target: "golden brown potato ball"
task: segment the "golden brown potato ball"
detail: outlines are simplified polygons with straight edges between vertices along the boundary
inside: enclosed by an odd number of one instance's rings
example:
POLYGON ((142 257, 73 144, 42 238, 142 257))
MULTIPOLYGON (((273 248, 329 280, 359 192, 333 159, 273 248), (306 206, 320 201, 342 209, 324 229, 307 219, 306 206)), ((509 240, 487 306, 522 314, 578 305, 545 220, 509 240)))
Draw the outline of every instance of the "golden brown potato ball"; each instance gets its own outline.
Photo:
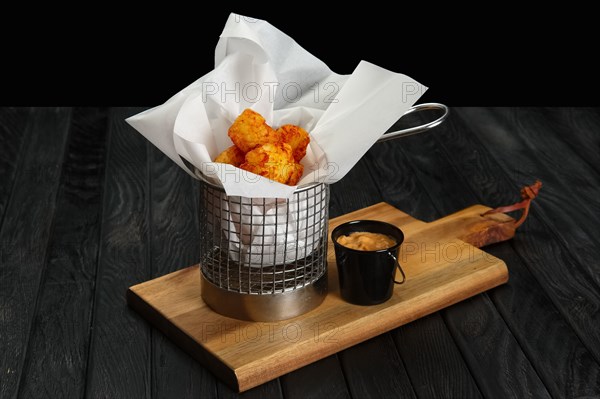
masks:
POLYGON ((259 175, 266 177, 284 184, 295 185, 302 173, 298 166, 302 167, 302 165, 296 164, 292 154, 292 149, 290 145, 285 143, 278 143, 276 144, 264 144, 246 153, 245 162, 241 164, 240 168, 259 175))
POLYGON ((245 154, 237 147, 234 145, 225 150, 215 158, 214 162, 229 164, 238 167, 245 161, 245 154))
POLYGON ((276 144, 280 139, 279 134, 266 123, 264 118, 258 113, 250 109, 245 109, 236 119, 229 129, 228 134, 233 142, 242 152, 246 153, 252 150, 257 146, 269 143, 276 144))
POLYGON ((280 126, 277 130, 279 134, 282 141, 289 144, 292 148, 294 158, 296 162, 300 162, 306 154, 306 150, 308 145, 310 141, 309 134, 302 128, 298 126, 290 124, 280 126))

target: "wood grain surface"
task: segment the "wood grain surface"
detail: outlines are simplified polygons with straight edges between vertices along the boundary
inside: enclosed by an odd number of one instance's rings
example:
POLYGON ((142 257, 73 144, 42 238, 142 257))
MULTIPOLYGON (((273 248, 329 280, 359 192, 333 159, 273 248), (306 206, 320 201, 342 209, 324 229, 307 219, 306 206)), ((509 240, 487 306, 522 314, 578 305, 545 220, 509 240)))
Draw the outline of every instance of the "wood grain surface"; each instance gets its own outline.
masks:
POLYGON ((19 164, 20 158, 24 152, 20 149, 24 144, 24 134, 30 110, 27 108, 4 108, 0 115, 0 148, 3 148, 0 152, 0 180, 3 184, 0 184, 0 221, 4 219, 5 212, 13 187, 14 181, 19 164))
MULTIPOLYGON (((236 321, 215 313, 200 299, 199 268, 195 266, 131 287, 128 292, 128 304, 191 354, 203 353, 196 357, 229 384, 243 391, 414 320, 507 281, 508 273, 504 263, 480 250, 452 237, 462 234, 462 228, 455 232, 447 227, 453 225, 448 219, 464 220, 466 212, 451 215, 442 220, 430 223, 421 222, 385 203, 381 203, 330 220, 330 232, 337 226, 350 220, 367 219, 383 220, 400 227, 405 234, 405 240, 401 247, 399 258, 408 280, 404 285, 395 287, 392 299, 382 304, 369 307, 352 305, 340 299, 333 245, 330 240, 328 253, 329 293, 321 305, 309 313, 278 323, 265 323, 236 321)), ((471 207, 471 213, 479 215, 489 207, 471 207)))
MULTIPOLYGON (((470 205, 478 201, 463 201, 469 193, 469 188, 463 187, 461 179, 455 176, 449 179, 446 175, 448 170, 453 170, 453 166, 446 161, 445 152, 435 141, 440 137, 414 136, 402 141, 388 143, 389 153, 378 156, 369 153, 366 157, 378 166, 374 170, 384 170, 384 163, 397 170, 411 170, 404 179, 422 200, 421 209, 415 209, 424 220, 431 220, 470 205), (442 210, 436 211, 438 201, 451 205, 442 210), (399 151, 403 156, 392 156, 399 151)), ((471 381, 471 375, 476 376, 475 381, 479 381, 481 375, 493 375, 498 368, 503 367, 498 357, 489 357, 486 364, 475 360, 480 357, 480 353, 492 345, 491 340, 501 338, 505 344, 506 353, 516 354, 521 359, 526 358, 500 314, 493 309, 479 306, 479 302, 485 299, 485 294, 480 297, 461 305, 462 311, 453 313, 450 319, 447 314, 453 309, 447 309, 440 312, 444 326, 458 347, 469 372, 469 376, 457 375, 464 381, 471 381), (496 337, 489 336, 490 341, 469 339, 469 329, 460 329, 455 326, 471 326, 478 325, 487 330, 496 332, 496 337)), ((518 394, 526 398, 535 395, 513 374, 495 376, 495 386, 486 385, 481 383, 465 392, 454 392, 442 385, 439 390, 439 396, 468 396, 478 390, 485 396, 495 395, 497 391, 505 395, 514 394, 515 387, 524 387, 518 394)), ((398 206, 410 206, 413 195, 390 193, 396 198, 402 198, 402 203, 398 206)), ((524 374, 535 380, 536 376, 535 368, 527 367, 524 374)), ((466 386, 466 384, 452 384, 453 388, 466 386)), ((446 122, 451 130, 452 120, 446 122)), ((376 180, 383 181, 383 176, 376 180)))
POLYGON ((23 135, 22 158, 19 164, 13 187, 0 228, 0 243, 2 247, 2 262, 0 266, 0 329, 2 338, 0 340, 0 370, 2 370, 2 382, 0 386, 0 398, 15 394, 23 377, 23 368, 27 359, 29 338, 32 332, 33 317, 40 305, 40 287, 46 268, 46 252, 50 237, 56 199, 70 124, 71 113, 70 109, 43 108, 34 110, 28 119, 23 135))
MULTIPOLYGON (((462 353, 472 374, 479 380, 481 375, 492 375, 498 369, 503 367, 501 357, 495 356, 480 357, 491 347, 510 355, 518 362, 522 363, 522 374, 507 373, 496 376, 492 384, 478 384, 478 388, 484 396, 507 396, 534 397, 547 395, 546 390, 540 382, 535 369, 525 361, 526 356, 515 339, 511 330, 506 324, 501 314, 493 307, 486 306, 487 294, 484 294, 460 305, 461 311, 454 312, 454 308, 443 310, 442 315, 446 325, 462 353), (491 333, 476 340, 472 339, 470 330, 474 324, 491 333), (531 390, 531 381, 538 381, 534 386, 538 390, 531 390), (494 346, 493 342, 502 342, 504 346, 494 346)), ((448 158, 448 152, 443 146, 449 139, 437 135, 429 140, 424 136, 408 138, 402 145, 402 149, 413 166, 415 177, 419 179, 432 200, 431 207, 435 215, 442 215, 478 201, 471 199, 471 188, 458 178, 444 179, 445 171, 455 168, 448 158), (432 155, 431 157, 413 156, 418 148, 432 155), (428 170, 427 175, 423 176, 423 170, 428 170)), ((513 198, 505 203, 514 203, 518 198, 518 189, 507 192, 507 197, 512 194, 513 198)), ((465 151, 455 158, 466 162, 470 161, 465 151)), ((454 121, 448 121, 447 131, 454 131, 454 121)), ((487 184, 485 180, 477 180, 477 184, 483 185, 487 184)), ((465 143, 459 142, 455 146, 463 148, 465 143)))
MULTIPOLYGON (((511 274, 508 283, 387 332, 242 393, 238 394, 126 305, 124 294, 129 285, 153 278, 197 262, 197 238, 198 184, 127 125, 124 119, 141 108, 4 108, 0 108, 0 397, 91 397, 130 398, 181 397, 185 398, 390 397, 445 398, 515 397, 600 398, 600 338, 597 327, 600 304, 598 209, 600 170, 600 108, 452 108, 446 121, 427 134, 374 145, 345 178, 331 186, 330 216, 334 217, 384 201, 427 223, 477 203, 493 207, 516 202, 519 188, 539 178, 544 184, 527 220, 511 241, 485 247, 486 251, 505 261, 511 274)), ((400 129, 424 120, 421 114, 410 114, 395 125, 400 129)))
POLYGON ((151 278, 148 238, 149 210, 148 180, 149 176, 148 163, 149 144, 140 136, 136 134, 122 122, 124 118, 135 113, 134 109, 113 109, 109 115, 108 143, 101 226, 99 255, 92 312, 92 323, 100 327, 92 330, 88 360, 87 382, 85 395, 93 397, 103 396, 116 397, 125 392, 131 397, 141 397, 151 394, 151 332, 139 320, 132 318, 127 309, 123 307, 123 292, 137 279, 151 278), (129 378, 122 378, 125 373, 129 378))
MULTIPOLYGON (((149 259, 152 277, 160 276, 180 269, 179 259, 184 259, 189 264, 195 263, 199 255, 199 233, 196 227, 198 200, 194 183, 179 167, 155 148, 151 148, 148 158, 150 175, 148 181, 150 192, 150 250, 149 259)), ((153 330, 151 339, 152 349, 152 396, 163 397, 175 397, 198 396, 205 392, 216 392, 216 380, 212 375, 189 356, 182 352, 173 348, 174 344, 163 335, 153 330)))
MULTIPOLYGON (((510 267, 511 279, 507 285, 489 292, 490 297, 535 369, 547 390, 557 397, 564 396, 568 397, 577 392, 589 392, 590 388, 598 385, 596 370, 598 366, 564 319, 559 321, 556 317, 557 309, 553 304, 544 287, 529 270, 517 252, 512 248, 517 244, 529 239, 532 234, 523 232, 537 220, 534 216, 526 222, 510 245, 498 245, 486 249, 492 253, 500 253, 510 267), (560 330, 559 336, 569 342, 564 346, 550 339, 538 339, 556 328, 560 330), (578 367, 581 363, 589 365, 585 368, 578 367), (530 353, 538 353, 533 358, 530 353)), ((451 165, 466 176, 472 176, 475 183, 470 183, 463 179, 459 189, 464 195, 451 201, 437 200, 436 205, 442 212, 454 209, 453 202, 457 206, 472 202, 479 201, 496 206, 515 202, 515 183, 511 183, 504 171, 492 160, 494 152, 478 145, 476 133, 462 120, 456 117, 441 134, 435 137, 438 145, 442 147, 451 165)))
POLYGON ((107 109, 75 108, 72 113, 72 125, 62 172, 51 238, 48 245, 47 264, 43 280, 40 285, 39 304, 33 319, 33 327, 29 345, 31 353, 24 368, 20 391, 26 397, 42 397, 48 392, 56 392, 59 397, 78 397, 84 393, 90 330, 90 326, 100 229, 102 190, 107 121, 107 109))

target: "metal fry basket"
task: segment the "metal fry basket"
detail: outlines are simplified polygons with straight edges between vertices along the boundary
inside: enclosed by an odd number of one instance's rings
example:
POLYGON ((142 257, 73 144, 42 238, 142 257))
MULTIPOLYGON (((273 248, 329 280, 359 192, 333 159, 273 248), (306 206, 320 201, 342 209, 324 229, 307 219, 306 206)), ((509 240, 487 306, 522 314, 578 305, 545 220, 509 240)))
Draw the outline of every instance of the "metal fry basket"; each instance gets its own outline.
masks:
POLYGON ((201 179, 200 213, 201 241, 201 290, 203 300, 217 313, 239 319, 257 321, 271 321, 287 319, 300 315, 318 306, 327 295, 327 248, 328 226, 329 185, 317 183, 298 188, 290 199, 250 198, 235 196, 227 196, 222 186, 201 179))
MULTIPOLYGON (((223 187, 209 180, 196 169, 201 186, 200 224, 201 228, 201 291, 203 300, 215 311, 226 316, 250 321, 271 321, 287 319, 300 315, 317 307, 327 295, 327 255, 329 188, 328 184, 316 183, 298 187, 290 199, 254 198, 227 196, 223 187)), ((386 133, 377 142, 385 141, 428 131, 443 122, 448 115, 448 107, 438 103, 426 103, 413 106, 404 115, 426 111, 437 111, 438 117, 421 125, 386 133)))

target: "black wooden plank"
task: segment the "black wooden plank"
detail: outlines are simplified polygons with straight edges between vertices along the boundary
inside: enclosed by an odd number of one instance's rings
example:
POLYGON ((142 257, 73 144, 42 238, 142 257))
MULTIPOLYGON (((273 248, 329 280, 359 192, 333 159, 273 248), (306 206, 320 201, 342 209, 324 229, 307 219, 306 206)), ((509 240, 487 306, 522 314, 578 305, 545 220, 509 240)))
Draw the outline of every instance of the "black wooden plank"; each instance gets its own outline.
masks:
POLYGON ((152 278, 158 277, 189 266, 199 262, 199 239, 198 202, 196 186, 198 182, 188 175, 176 164, 155 147, 151 145, 150 164, 151 176, 150 176, 152 208, 151 230, 152 268, 152 278))
POLYGON ((377 187, 374 183, 364 157, 339 181, 330 186, 330 201, 329 214, 330 218, 340 216, 346 213, 366 207, 382 201, 381 196, 377 187))
POLYGON ((0 229, 0 334, 0 367, 2 378, 0 385, 0 397, 12 397, 16 394, 23 366, 40 284, 45 269, 46 249, 49 238, 60 177, 60 172, 67 139, 71 110, 43 108, 34 110, 30 116, 24 136, 23 159, 18 170, 10 200, 6 207, 4 221, 0 229))
MULTIPOLYGON (((151 145, 149 158, 151 207, 150 234, 150 260, 152 267, 152 279, 194 264, 199 262, 198 200, 195 189, 196 181, 192 178, 155 147, 151 145)), ((190 356, 175 345, 156 329, 152 328, 152 397, 210 397, 216 395, 216 381, 214 376, 190 356)))
POLYGON ((549 123, 556 127, 547 133, 556 135, 556 138, 560 140, 562 145, 570 148, 577 156, 586 161, 589 167, 595 170, 596 174, 600 176, 600 134, 598 134, 600 127, 600 108, 582 108, 558 107, 544 110, 544 117, 548 119, 549 123), (571 134, 574 130, 577 134, 571 134))
POLYGON ((270 399, 283 398, 283 395, 279 379, 275 379, 244 392, 240 393, 236 392, 219 380, 217 384, 217 397, 220 399, 232 399, 236 398, 251 399, 270 399))
POLYGON ((149 143, 123 120, 139 110, 111 109, 109 116, 109 133, 104 188, 99 260, 95 290, 86 393, 90 397, 143 397, 152 395, 151 373, 153 358, 151 354, 151 328, 126 305, 125 294, 129 286, 148 280, 151 276, 149 259, 148 226, 150 197, 148 191, 149 172, 147 161, 149 143))
POLYGON ((383 334, 346 350, 338 354, 351 396, 355 398, 417 398, 404 365, 398 353, 394 347, 394 342, 390 334, 383 334))
POLYGON ((91 312, 90 306, 93 298, 93 285, 89 282, 80 281, 68 283, 48 283, 43 286, 40 299, 41 303, 35 316, 32 336, 27 351, 27 358, 19 388, 19 397, 32 398, 48 396, 66 398, 82 397, 85 387, 85 378, 89 340, 90 328, 89 324, 91 312))
POLYGON ((300 398, 305 399, 316 398, 326 398, 330 399, 345 398, 349 398, 350 395, 337 355, 333 355, 323 359, 280 377, 281 386, 285 398, 291 399, 300 398))
POLYGON ((20 157, 22 153, 21 149, 24 141, 23 139, 25 130, 30 112, 29 108, 18 108, 0 107, 0 226, 1 226, 7 204, 10 196, 20 157))
MULTIPOLYGON (((575 125, 568 124, 564 119, 561 124, 557 119, 560 115, 552 109, 528 108, 496 108, 490 111, 496 118, 500 129, 506 129, 506 125, 514 126, 515 133, 520 139, 523 149, 513 154, 515 164, 510 167, 518 175, 524 170, 529 174, 535 174, 546 184, 545 195, 539 198, 543 209, 540 213, 545 215, 568 245, 577 245, 574 254, 581 256, 584 263, 598 257, 600 249, 588 254, 588 249, 600 248, 600 239, 597 226, 600 222, 600 201, 598 201, 598 186, 600 186, 600 174, 596 170, 600 165, 598 161, 600 150, 599 136, 596 132, 596 142, 591 138, 587 138, 591 134, 575 125), (580 136, 586 145, 587 151, 571 148, 567 143, 576 141, 580 136), (589 162, 581 156, 592 150, 597 156, 589 162), (594 242, 596 246, 590 246, 587 242, 594 242), (553 214, 560 207, 561 213, 553 214)), ((590 128, 598 132, 600 121, 592 118, 584 118, 579 115, 580 119, 597 125, 590 128)), ((484 135, 486 143, 495 142, 497 133, 484 135)), ((600 282, 596 268, 591 273, 596 282, 600 282)), ((590 111, 585 114, 593 116, 594 112, 590 111)))
POLYGON ((463 353, 481 391, 485 397, 494 398, 516 397, 521 398, 550 398, 550 395, 516 340, 501 320, 494 306, 485 294, 467 299, 443 311, 444 318, 460 348, 464 348, 463 353))
MULTIPOLYGON (((545 393, 544 387, 500 315, 494 307, 482 307, 482 303, 485 299, 485 295, 462 305, 463 312, 454 312, 451 307, 441 312, 453 338, 458 345, 479 388, 486 397, 492 393, 510 395, 518 392, 519 386, 524 390, 518 394, 524 397, 531 395, 528 384, 533 380, 539 392, 545 393), (524 365, 523 374, 508 374, 497 376, 496 371, 504 364, 501 357, 492 359, 486 364, 473 362, 485 345, 491 345, 499 338, 508 345, 505 349, 508 353, 515 354, 515 362, 524 365), (479 341, 470 341, 462 338, 470 332, 456 328, 456 325, 466 325, 489 331, 488 335, 483 335, 479 341), (484 383, 492 377, 495 381, 495 390, 488 390, 484 383)), ((464 202, 465 194, 461 193, 462 177, 458 175, 437 147, 431 135, 440 135, 438 130, 429 135, 415 136, 396 141, 381 144, 377 152, 373 151, 369 156, 379 173, 377 180, 384 182, 394 169, 403 171, 403 179, 418 181, 412 184, 414 191, 421 190, 425 192, 421 198, 428 197, 428 201, 422 201, 427 209, 415 209, 413 215, 422 219, 434 219, 470 205, 464 202), (443 213, 436 209, 443 208, 443 213), (400 150, 404 155, 397 154, 400 150)), ((412 198, 405 190, 398 190, 392 185, 382 187, 384 198, 388 195, 398 201, 400 210, 411 206, 412 198)), ((440 384, 438 389, 444 389, 445 384, 440 384)), ((474 386, 471 393, 477 394, 474 386)), ((467 376, 462 377, 468 381, 467 376)))
MULTIPOLYGON (((384 200, 412 216, 426 222, 434 220, 440 216, 431 205, 432 200, 431 195, 440 195, 440 193, 429 193, 422 185, 431 183, 435 187, 439 176, 433 176, 427 181, 421 182, 422 176, 417 179, 414 168, 402 150, 407 141, 414 140, 416 135, 376 144, 366 155, 367 163, 384 200)), ((401 129, 409 125, 417 125, 423 122, 424 118, 417 113, 404 117, 392 127, 392 130, 401 129)), ((411 156, 416 157, 424 162, 435 162, 435 155, 430 153, 429 149, 417 147, 412 149, 411 156)), ((443 178, 448 179, 455 178, 450 172, 442 169, 440 173, 444 174, 443 178)), ((438 133, 434 131, 427 135, 432 135, 438 133)), ((438 165, 432 165, 433 169, 438 165)))
POLYGON ((468 109, 461 113, 478 132, 478 136, 488 148, 492 148, 496 151, 511 151, 510 162, 504 157, 496 157, 513 181, 522 184, 537 177, 544 183, 543 194, 536 201, 536 214, 569 250, 581 267, 581 272, 587 273, 589 279, 595 282, 597 289, 600 289, 600 268, 597 261, 600 256, 600 238, 598 234, 600 221, 600 201, 598 201, 598 188, 600 184, 600 176, 574 151, 564 144, 560 136, 576 137, 582 134, 573 126, 559 125, 550 120, 546 113, 538 109, 516 109, 501 108, 492 110, 481 110, 475 111, 468 109), (490 120, 494 120, 494 128, 490 129, 482 124, 490 120), (507 134, 511 134, 511 140, 504 139, 507 134))
MULTIPOLYGON (((555 305, 572 326, 582 341, 594 356, 597 362, 600 362, 600 331, 597 327, 600 323, 600 293, 598 281, 598 265, 597 258, 584 261, 591 254, 598 252, 598 248, 582 227, 594 228, 594 219, 582 208, 582 213, 576 217, 576 209, 567 210, 572 202, 559 192, 565 189, 547 184, 532 206, 532 211, 526 223, 520 227, 521 240, 513 240, 512 245, 535 277, 542 285, 555 305), (574 242, 555 226, 559 224, 577 237, 587 237, 588 247, 583 253, 578 253, 582 246, 574 242), (563 221, 566 211, 574 218, 569 222, 563 221)), ((461 109, 456 112, 472 130, 468 141, 480 141, 486 146, 486 157, 495 160, 499 166, 495 171, 495 176, 498 181, 495 191, 507 193, 513 191, 526 177, 529 182, 540 173, 539 168, 526 158, 533 157, 531 151, 520 150, 511 152, 511 158, 498 156, 499 153, 508 154, 508 145, 518 150, 516 137, 504 145, 502 140, 492 136, 502 134, 505 130, 493 131, 487 127, 491 122, 485 118, 497 119, 488 112, 469 109, 461 109), (536 170, 527 169, 536 166, 536 170)), ((505 195, 497 201, 498 205, 511 202, 505 195)), ((598 187, 594 198, 598 197, 598 187)), ((559 181, 551 180, 558 185, 559 181)), ((576 129, 571 134, 577 134, 576 129)), ((550 175, 544 176, 551 179, 550 175)))
POLYGON ((555 306, 524 264, 522 260, 507 242, 486 248, 487 252, 502 259, 509 265, 510 275, 509 284, 490 291, 489 296, 509 327, 546 387, 553 397, 600 397, 600 367, 593 355, 583 344, 572 328, 555 306))
POLYGON ((481 395, 453 339, 439 313, 439 312, 414 321, 393 331, 392 335, 404 363, 414 390, 419 398, 442 398, 446 397, 465 398, 481 398, 481 395))
POLYGON ((106 110, 75 108, 73 112, 70 138, 62 170, 61 184, 56 207, 52 236, 48 249, 47 269, 42 283, 38 308, 35 315, 24 374, 20 388, 20 395, 27 397, 41 397, 52 391, 56 397, 78 397, 84 393, 91 308, 93 293, 93 279, 96 269, 99 233, 107 117, 106 110))
MULTIPOLYGON (((558 244, 559 250, 553 253, 546 250, 550 247, 537 246, 539 240, 553 243, 556 239, 555 233, 550 220, 540 219, 535 204, 531 218, 510 244, 502 244, 488 248, 491 252, 506 260, 509 265, 511 276, 509 284, 491 291, 480 300, 472 299, 476 304, 473 319, 481 318, 474 324, 464 321, 462 313, 472 312, 472 306, 467 311, 459 306, 448 309, 444 314, 454 337, 462 348, 469 348, 465 353, 473 374, 482 385, 481 390, 487 397, 499 394, 513 396, 547 396, 530 372, 533 367, 553 397, 595 397, 599 395, 598 363, 591 352, 583 344, 565 317, 585 317, 594 310, 587 301, 577 297, 571 298, 573 307, 555 308, 556 296, 540 284, 539 275, 530 272, 531 259, 536 260, 540 271, 543 265, 556 262, 555 258, 567 257, 565 263, 568 271, 577 270, 580 260, 575 262, 563 253, 565 244, 562 240, 558 244), (500 379, 500 383, 480 378, 500 361, 488 359, 488 353, 497 353, 506 363, 499 369, 510 375, 493 376, 500 379), (495 329, 496 325, 486 320, 494 311, 494 305, 515 338, 509 340, 503 329, 495 329), (514 339, 521 346, 522 352, 515 351, 514 339), (487 323, 487 329, 476 331, 473 326, 478 328, 487 323), (489 348, 495 336, 498 347, 489 348), (539 224, 529 230, 531 220, 539 224), (524 361, 523 353, 529 358, 531 365, 524 361), (512 386, 505 381, 512 383, 519 380, 518 385, 512 386), (481 354, 471 348, 482 348, 481 354), (455 308, 457 315, 448 316, 455 308), (516 361, 512 360, 512 353, 516 353, 516 361)), ((413 172, 418 175, 418 181, 413 179, 389 189, 395 195, 388 197, 398 207, 411 213, 427 221, 475 202, 497 205, 515 201, 518 184, 505 176, 492 157, 467 135, 450 148, 443 133, 431 153, 419 144, 402 146, 413 172), (405 196, 412 199, 414 193, 404 194, 402 187, 411 187, 412 183, 419 194, 418 203, 403 202, 405 196), (442 169, 441 173, 430 173, 431 166, 427 158, 445 157, 448 161, 436 163, 434 169, 442 169), (450 175, 449 183, 440 182, 439 176, 446 173, 450 175), (495 170, 499 173, 488 173, 489 169, 495 170), (468 184, 462 176, 470 178, 468 184)), ((410 324, 394 331, 391 336, 395 339, 400 358, 404 362, 415 392, 420 397, 447 397, 449 391, 460 392, 455 397, 475 397, 479 395, 476 385, 473 391, 472 378, 466 369, 464 360, 457 357, 456 348, 442 319, 437 314, 410 324), (461 377, 466 370, 467 381, 453 381, 453 369, 450 375, 439 375, 454 364, 462 369, 461 377), (429 359, 443 344, 439 342, 441 330, 445 343, 450 339, 454 353, 450 350, 451 362, 443 352, 429 359), (421 358, 416 359, 420 351, 403 351, 411 339, 406 332, 415 333, 416 337, 412 337, 418 349, 429 346, 421 358), (428 379, 420 380, 431 369, 414 367, 442 361, 444 367, 434 364, 435 374, 428 379), (440 324, 424 325, 419 323, 430 318, 440 324), (435 386, 428 385, 433 380, 435 386), (451 384, 450 388, 443 386, 451 384)), ((29 371, 36 363, 34 353, 43 358, 37 343, 37 326, 46 325, 58 332, 64 326, 64 340, 79 339, 71 334, 68 325, 55 323, 57 312, 50 317, 42 318, 44 305, 49 309, 55 307, 65 314, 82 312, 77 300, 88 301, 84 293, 90 291, 85 280, 93 277, 93 272, 80 272, 88 269, 67 262, 57 263, 50 262, 44 279, 46 283, 39 301, 37 315, 28 349, 27 361, 21 383, 21 396, 34 395, 38 386, 45 386, 52 390, 51 396, 61 396, 72 391, 69 384, 75 384, 76 376, 64 376, 66 387, 62 389, 52 382, 45 381, 29 388, 36 378, 42 380, 41 371, 35 371, 36 375, 29 376, 29 371), (82 273, 72 277, 75 281, 80 275, 82 279, 66 288, 54 277, 69 278, 58 271, 51 273, 51 269, 60 263, 82 273), (61 290, 69 290, 61 294, 61 290)), ((140 396, 159 396, 168 395, 168 385, 187 381, 190 385, 175 389, 180 395, 190 397, 200 395, 226 397, 237 397, 220 383, 216 383, 216 392, 202 387, 214 387, 214 381, 210 375, 200 374, 206 381, 191 381, 199 376, 196 371, 183 370, 174 359, 185 356, 160 334, 154 331, 150 340, 145 336, 132 338, 130 333, 127 345, 137 345, 141 342, 152 342, 145 346, 146 357, 130 361, 135 362, 134 372, 130 372, 119 362, 120 356, 114 356, 114 367, 125 371, 118 378, 126 380, 140 376, 136 369, 144 365, 148 366, 146 379, 133 384, 148 384, 147 388, 140 396), (177 371, 189 372, 189 376, 176 376, 177 371)), ((354 188, 355 193, 335 189, 336 185, 332 186, 332 201, 333 215, 344 213, 344 203, 350 211, 382 200, 380 191, 364 184, 372 185, 372 175, 367 171, 356 175, 349 186, 354 188)), ((148 202, 149 215, 156 220, 158 209, 165 209, 170 201, 185 203, 184 199, 170 197, 166 191, 150 197, 149 201, 159 198, 157 204, 148 202)), ((285 392, 276 380, 240 396, 280 397, 285 392)), ((356 370, 356 374, 360 380, 352 382, 360 386, 369 383, 369 379, 384 377, 375 373, 387 373, 384 369, 367 370, 363 371, 356 370)), ((154 262, 162 256, 150 253, 146 279, 156 275, 160 266, 154 262)), ((337 354, 344 366, 344 373, 348 379, 346 361, 356 365, 361 360, 345 353, 337 354)), ((110 392, 96 389, 96 396, 123 396, 133 394, 131 389, 110 392)), ((185 238, 179 236, 170 243, 189 254, 193 252, 187 245, 185 238)), ((309 381, 298 378, 298 384, 328 383, 326 374, 309 381)), ((65 354, 63 358, 74 357, 80 351, 74 350, 80 343, 70 344, 62 343, 71 353, 65 354)), ((333 372, 334 379, 344 378, 339 362, 333 372)), ((159 220, 158 230, 168 231, 170 222, 159 220)), ((405 177, 393 175, 394 165, 390 165, 390 186, 394 185, 394 179, 405 177)), ((146 227, 152 230, 148 236, 151 243, 156 232, 152 223, 146 227)), ((109 382, 119 374, 105 370, 108 377, 104 380, 109 382)), ((81 232, 69 228, 70 233, 65 230, 66 238, 81 232)), ((356 396, 360 389, 353 388, 350 382, 350 395, 356 396)), ((289 392, 297 393, 302 389, 294 384, 289 392)), ((61 230, 57 219, 53 237, 61 230)), ((185 229, 190 228, 181 220, 175 223, 185 229)), ((155 184, 156 180, 149 174, 146 181, 155 184)), ((122 322, 122 309, 117 314, 117 322, 122 322)), ((70 315, 76 320, 88 317, 83 315, 70 315)), ((55 258, 52 253, 57 250, 49 246, 50 258, 55 258)), ((566 305, 569 299, 565 296, 560 298, 566 305)), ((112 335, 122 337, 127 334, 119 332, 112 335)), ((58 350, 47 355, 47 362, 58 350)), ((172 217, 183 218, 176 211, 172 217)), ((398 360, 397 354, 393 352, 389 355, 398 360)), ((163 168, 159 167, 158 172, 162 178, 163 168)), ((389 339, 389 333, 378 338, 389 339)), ((5 245, 4 249, 12 249, 11 245, 5 245)), ((155 167, 145 170, 150 174, 155 167)), ((3 297, 0 306, 4 306, 5 302, 3 297)), ((527 172, 527 168, 521 168, 521 172, 527 172)), ((137 318, 133 313, 128 318, 137 318)), ((50 339, 46 345, 53 345, 50 339)), ((319 373, 313 370, 312 376, 319 373)), ((5 260, 4 254, 0 259, 5 260)))
MULTIPOLYGON (((402 357, 412 381, 417 385, 412 388, 418 393, 426 386, 426 390, 438 393, 441 397, 479 397, 479 390, 459 350, 451 339, 443 339, 448 346, 441 345, 438 336, 432 336, 429 330, 410 324, 396 330, 395 334, 401 333, 406 339, 401 350, 402 357), (424 361, 430 358, 439 358, 438 362, 432 363, 424 361), (456 383, 448 384, 449 379, 456 383)), ((420 220, 431 221, 440 216, 435 210, 429 194, 423 189, 401 147, 409 138, 375 145, 368 153, 366 157, 374 179, 382 193, 384 200, 420 220)), ((443 336, 451 337, 439 311, 430 316, 428 327, 440 331, 444 331, 443 336)), ((413 149, 413 155, 428 160, 434 156, 424 149, 413 149)))
MULTIPOLYGON (((540 178, 551 177, 562 185, 575 185, 584 189, 578 197, 581 201, 587 198, 590 183, 600 181, 600 175, 597 171, 600 146, 597 130, 600 126, 599 115, 592 109, 577 114, 578 120, 571 119, 567 120, 568 115, 562 114, 552 108, 526 107, 495 107, 497 108, 481 109, 476 113, 469 108, 461 109, 460 115, 472 115, 474 124, 480 123, 480 117, 490 120, 488 113, 494 118, 495 130, 493 137, 485 134, 486 140, 498 140, 498 135, 506 131, 509 126, 519 145, 515 154, 515 162, 521 167, 546 174, 540 178), (530 155, 529 163, 519 156, 526 153, 530 155), (579 125, 584 121, 588 125, 586 130, 579 125), (582 155, 589 154, 589 160, 582 155)), ((599 204, 588 204, 599 208, 599 204)))
MULTIPOLYGON (((507 262, 510 275, 508 284, 491 290, 488 294, 547 388, 553 396, 576 397, 575 393, 584 394, 597 384, 597 374, 588 370, 599 370, 593 356, 585 347, 547 295, 546 290, 532 274, 519 256, 513 249, 511 243, 502 243, 485 249, 507 262)), ((475 139, 476 135, 458 118, 450 118, 434 137, 439 158, 446 158, 454 169, 468 178, 469 183, 457 181, 451 187, 442 185, 435 190, 446 190, 445 201, 437 201, 436 205, 442 212, 476 202, 487 204, 509 203, 515 200, 517 189, 506 177, 487 151, 475 139), (459 191, 461 195, 452 195, 459 191)), ((524 240, 538 241, 538 238, 519 230, 512 244, 524 240)), ((406 143, 408 152, 412 146, 427 146, 426 138, 422 137, 406 143)), ((415 166, 421 166, 415 159, 415 166)))

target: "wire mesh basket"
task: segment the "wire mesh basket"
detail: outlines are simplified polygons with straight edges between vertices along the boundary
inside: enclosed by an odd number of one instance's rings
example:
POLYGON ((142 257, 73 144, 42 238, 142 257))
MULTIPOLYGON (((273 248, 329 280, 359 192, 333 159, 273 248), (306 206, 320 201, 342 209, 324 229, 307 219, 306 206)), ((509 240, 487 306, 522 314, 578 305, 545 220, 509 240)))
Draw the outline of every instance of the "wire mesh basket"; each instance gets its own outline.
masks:
POLYGON ((228 196, 220 185, 201 179, 200 219, 201 233, 201 260, 202 298, 215 311, 227 316, 245 320, 262 321, 282 320, 300 315, 319 305, 327 294, 327 251, 329 188, 327 184, 317 183, 298 188, 290 199, 256 198, 228 196))

